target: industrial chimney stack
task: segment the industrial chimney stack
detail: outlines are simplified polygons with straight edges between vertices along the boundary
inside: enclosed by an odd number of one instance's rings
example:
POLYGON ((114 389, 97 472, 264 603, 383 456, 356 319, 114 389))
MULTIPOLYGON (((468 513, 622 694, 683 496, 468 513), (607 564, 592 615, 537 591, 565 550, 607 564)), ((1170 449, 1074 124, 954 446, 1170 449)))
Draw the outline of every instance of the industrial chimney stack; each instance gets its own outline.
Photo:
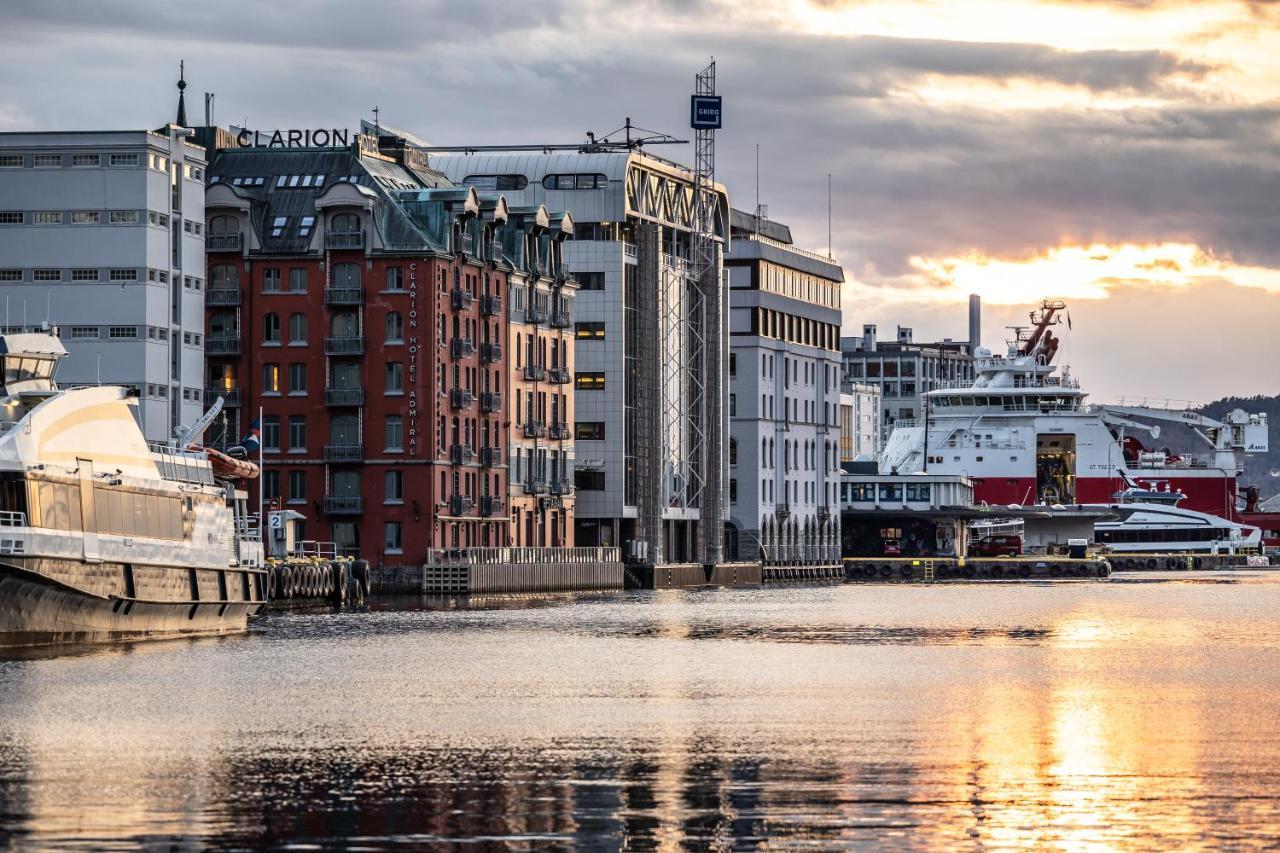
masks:
POLYGON ((981 302, 979 294, 971 294, 969 298, 969 327, 968 336, 970 353, 973 354, 981 344, 981 302))

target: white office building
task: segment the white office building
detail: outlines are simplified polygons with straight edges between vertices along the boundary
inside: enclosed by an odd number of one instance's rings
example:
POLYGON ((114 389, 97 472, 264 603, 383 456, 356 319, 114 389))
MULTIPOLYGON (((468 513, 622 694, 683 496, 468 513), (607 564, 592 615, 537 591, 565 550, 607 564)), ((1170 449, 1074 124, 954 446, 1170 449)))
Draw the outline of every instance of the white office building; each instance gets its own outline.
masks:
POLYGON ((186 141, 187 130, 172 124, 158 131, 0 132, 0 325, 10 327, 50 322, 59 327, 68 355, 57 374, 63 385, 103 383, 133 386, 141 399, 138 412, 146 437, 159 442, 172 436, 175 425, 194 422, 203 411, 204 247, 204 150, 186 141))
POLYGON ((731 248, 725 262, 730 278, 730 525, 727 559, 760 559, 775 565, 834 563, 840 559, 839 485, 841 472, 839 448, 841 360, 839 347, 842 268, 831 258, 795 247, 788 226, 735 210, 731 216, 731 248))
POLYGON ((870 461, 875 459, 881 451, 883 442, 881 427, 881 403, 879 386, 854 383, 843 383, 841 396, 840 437, 840 461, 842 466, 855 461, 870 461))
MULTIPOLYGON (((646 538, 641 528, 642 476, 657 483, 663 559, 668 562, 700 562, 702 492, 706 489, 724 489, 722 464, 708 461, 706 447, 723 446, 724 422, 708 426, 694 403, 702 380, 694 378, 702 355, 692 341, 689 264, 694 207, 694 173, 686 167, 634 148, 550 152, 521 151, 433 156, 431 164, 455 183, 502 194, 513 207, 542 204, 552 211, 571 211, 575 225, 574 239, 564 245, 564 260, 579 286, 574 309, 575 345, 576 545, 626 545, 646 538), (647 467, 656 458, 660 476, 647 467)), ((722 186, 714 185, 716 245, 723 246, 729 200, 722 186)), ((709 309, 705 315, 723 340, 723 307, 709 309)))

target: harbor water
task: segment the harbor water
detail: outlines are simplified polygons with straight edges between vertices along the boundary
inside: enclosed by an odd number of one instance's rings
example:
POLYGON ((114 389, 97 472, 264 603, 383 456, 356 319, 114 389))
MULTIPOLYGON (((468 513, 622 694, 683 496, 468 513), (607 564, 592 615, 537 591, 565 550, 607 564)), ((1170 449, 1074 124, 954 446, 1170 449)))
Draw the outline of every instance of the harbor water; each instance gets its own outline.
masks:
POLYGON ((241 636, 109 646, 71 653, 11 655, 0 664, 0 843, 14 847, 421 847, 469 841, 471 847, 626 849, 877 846, 960 849, 1225 846, 1272 843, 1280 834, 1280 576, 1239 572, 1196 578, 1147 576, 1052 584, 846 585, 777 589, 678 591, 451 605, 376 605, 365 613, 271 613, 241 636))

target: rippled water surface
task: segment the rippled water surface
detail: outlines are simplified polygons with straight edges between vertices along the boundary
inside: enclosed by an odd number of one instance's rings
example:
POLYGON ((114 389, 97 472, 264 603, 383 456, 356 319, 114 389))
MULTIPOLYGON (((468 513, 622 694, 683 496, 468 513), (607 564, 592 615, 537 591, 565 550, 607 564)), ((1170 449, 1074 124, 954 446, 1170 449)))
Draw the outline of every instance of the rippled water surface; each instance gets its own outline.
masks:
POLYGON ((13 846, 442 846, 449 845, 612 849, 890 846, 959 849, 1265 845, 1280 837, 1280 576, 1236 574, 1217 578, 972 586, 859 586, 637 594, 440 609, 388 606, 364 613, 271 615, 240 637, 140 644, 0 661, 0 842, 13 846))

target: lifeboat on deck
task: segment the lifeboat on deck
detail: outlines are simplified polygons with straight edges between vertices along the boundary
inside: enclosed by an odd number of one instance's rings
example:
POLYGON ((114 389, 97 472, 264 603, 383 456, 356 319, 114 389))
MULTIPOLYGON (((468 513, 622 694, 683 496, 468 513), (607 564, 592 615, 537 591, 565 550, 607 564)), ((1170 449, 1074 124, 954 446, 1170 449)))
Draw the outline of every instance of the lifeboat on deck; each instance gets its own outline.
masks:
POLYGON ((214 477, 220 480, 230 481, 246 479, 256 479, 259 475, 259 469, 256 463, 243 459, 237 459, 215 449, 205 447, 198 449, 205 453, 209 459, 214 477))

